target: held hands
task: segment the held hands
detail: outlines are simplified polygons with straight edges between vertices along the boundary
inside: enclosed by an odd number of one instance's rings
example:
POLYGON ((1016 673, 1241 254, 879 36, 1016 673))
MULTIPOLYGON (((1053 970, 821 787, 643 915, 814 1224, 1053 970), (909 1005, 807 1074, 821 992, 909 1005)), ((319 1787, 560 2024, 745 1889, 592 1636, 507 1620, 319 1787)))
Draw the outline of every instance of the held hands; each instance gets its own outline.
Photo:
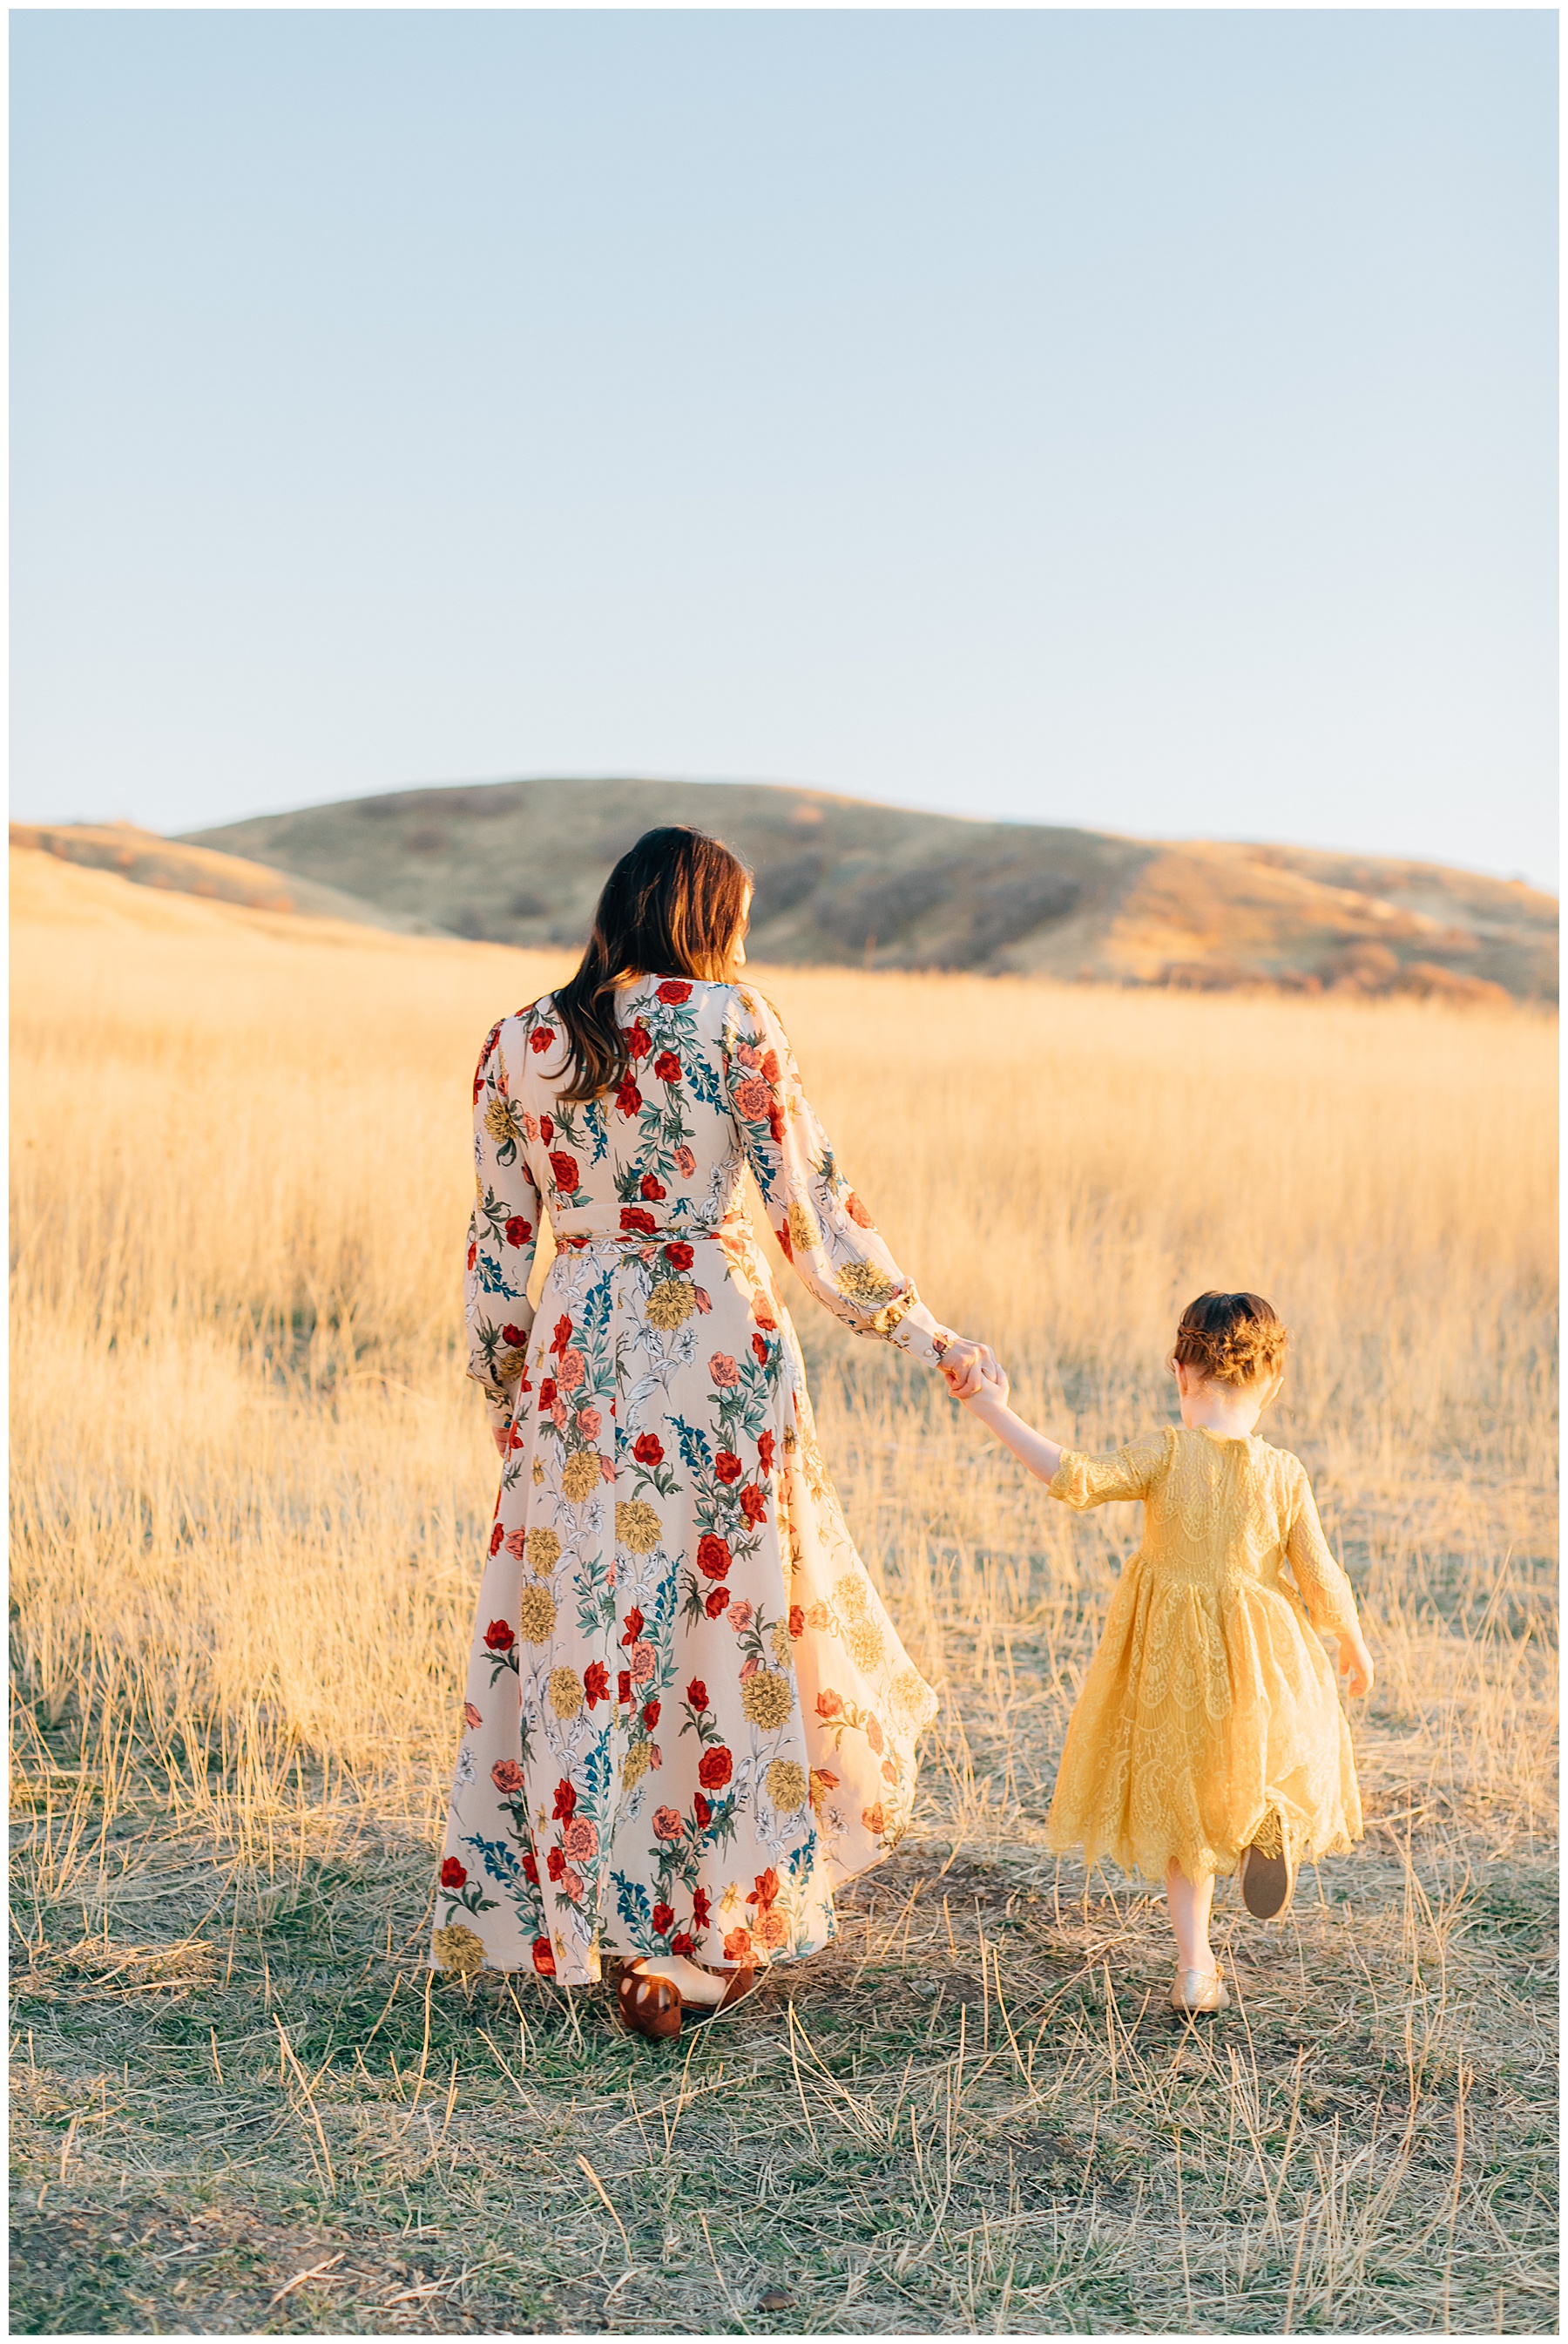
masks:
POLYGON ((1347 1676, 1347 1690, 1352 1696, 1362 1696, 1371 1692, 1375 1674, 1373 1662, 1364 1641, 1356 1631, 1345 1631, 1338 1633, 1339 1672, 1347 1676))
POLYGON ((949 1346, 940 1364, 951 1397, 970 1403, 976 1400, 1006 1401, 1010 1389, 1008 1378, 989 1346, 962 1337, 949 1346))

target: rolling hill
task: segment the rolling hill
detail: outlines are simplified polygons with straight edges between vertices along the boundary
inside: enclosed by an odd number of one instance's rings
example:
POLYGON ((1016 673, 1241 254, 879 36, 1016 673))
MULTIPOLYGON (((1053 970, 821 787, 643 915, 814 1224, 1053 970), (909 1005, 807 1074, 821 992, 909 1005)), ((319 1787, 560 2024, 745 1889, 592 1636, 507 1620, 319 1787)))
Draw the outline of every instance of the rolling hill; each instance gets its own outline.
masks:
POLYGON ((1526 885, 1434 864, 1275 846, 1144 841, 1075 828, 966 821, 803 789, 611 779, 423 788, 275 814, 188 834, 186 844, 222 852, 466 937, 534 946, 580 943, 602 880, 616 857, 649 825, 687 821, 719 833, 749 860, 757 876, 752 951, 760 961, 978 970, 1137 984, 1419 992, 1554 1001, 1557 990, 1557 900, 1526 885))

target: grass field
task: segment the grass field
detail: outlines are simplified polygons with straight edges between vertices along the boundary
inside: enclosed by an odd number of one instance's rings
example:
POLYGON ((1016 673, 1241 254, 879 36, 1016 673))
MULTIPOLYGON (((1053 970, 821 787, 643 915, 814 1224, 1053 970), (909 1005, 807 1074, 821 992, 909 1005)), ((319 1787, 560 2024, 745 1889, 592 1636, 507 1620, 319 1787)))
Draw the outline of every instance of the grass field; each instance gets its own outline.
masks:
POLYGON ((769 979, 844 1162, 933 1308, 999 1345, 1029 1413, 1095 1443, 1167 1417, 1161 1360, 1180 1303, 1208 1284, 1261 1287, 1300 1339, 1274 1436, 1301 1450, 1362 1598, 1381 1677, 1355 1727, 1370 1824, 1364 1848, 1304 1875, 1292 1919, 1271 1930, 1218 1915, 1237 2007, 1210 2028, 1175 2026, 1159 1898, 1048 1856, 1042 1825, 1064 1723, 1136 1515, 1054 1510, 919 1372, 798 1304, 827 1455, 908 1643, 942 1692, 912 1837, 843 1900, 839 1942, 675 2055, 618 2033, 607 1987, 568 2001, 531 1978, 459 1988, 422 1969, 429 1891, 495 1463, 458 1353, 469 1071, 487 1026, 560 972, 558 962, 176 902, 30 855, 17 858, 14 1038, 15 2223, 14 2330, 1543 2331, 1555 2324, 1553 1593, 1555 1026, 1534 1015, 790 971, 769 979))

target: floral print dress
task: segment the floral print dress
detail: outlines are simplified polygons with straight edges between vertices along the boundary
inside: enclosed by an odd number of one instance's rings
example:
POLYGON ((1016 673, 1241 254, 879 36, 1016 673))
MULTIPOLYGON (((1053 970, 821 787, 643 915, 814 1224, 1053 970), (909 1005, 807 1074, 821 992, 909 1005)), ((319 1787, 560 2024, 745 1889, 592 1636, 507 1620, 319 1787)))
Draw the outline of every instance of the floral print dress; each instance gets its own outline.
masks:
POLYGON ((618 1087, 587 1104, 562 1101, 568 1054, 549 995, 496 1026, 484 1045, 475 1081, 476 1191, 465 1287, 471 1365, 507 1445, 467 1675, 461 1740, 437 1892, 434 1961, 457 1972, 530 1967, 570 1985, 597 1978, 600 1955, 682 1954, 716 1965, 807 1955, 833 1936, 832 1889, 884 1855, 907 1823, 914 1793, 916 1737, 938 1704, 904 1651, 853 1544, 817 1444, 799 1344, 754 1238, 741 1193, 749 1166, 780 1247, 808 1288, 845 1323, 935 1366, 953 1337, 937 1324, 877 1233, 807 1102, 778 1013, 750 986, 648 976, 625 988, 618 1008, 631 1058, 618 1087), (558 1247, 535 1317, 526 1290, 545 1211, 558 1247))

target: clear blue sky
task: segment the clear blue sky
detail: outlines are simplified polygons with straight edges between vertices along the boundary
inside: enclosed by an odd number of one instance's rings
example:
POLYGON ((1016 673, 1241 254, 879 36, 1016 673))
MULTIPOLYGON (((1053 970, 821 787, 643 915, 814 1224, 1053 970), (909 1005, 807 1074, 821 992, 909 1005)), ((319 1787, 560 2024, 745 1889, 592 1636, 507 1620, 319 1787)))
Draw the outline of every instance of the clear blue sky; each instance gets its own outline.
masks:
POLYGON ((1428 855, 1555 884, 1555 25, 1548 12, 1334 12, 1313 13, 25 13, 13 15, 15 811, 179 827, 414 783, 609 772, 794 782, 942 809, 1165 834, 1265 837, 1428 855))

